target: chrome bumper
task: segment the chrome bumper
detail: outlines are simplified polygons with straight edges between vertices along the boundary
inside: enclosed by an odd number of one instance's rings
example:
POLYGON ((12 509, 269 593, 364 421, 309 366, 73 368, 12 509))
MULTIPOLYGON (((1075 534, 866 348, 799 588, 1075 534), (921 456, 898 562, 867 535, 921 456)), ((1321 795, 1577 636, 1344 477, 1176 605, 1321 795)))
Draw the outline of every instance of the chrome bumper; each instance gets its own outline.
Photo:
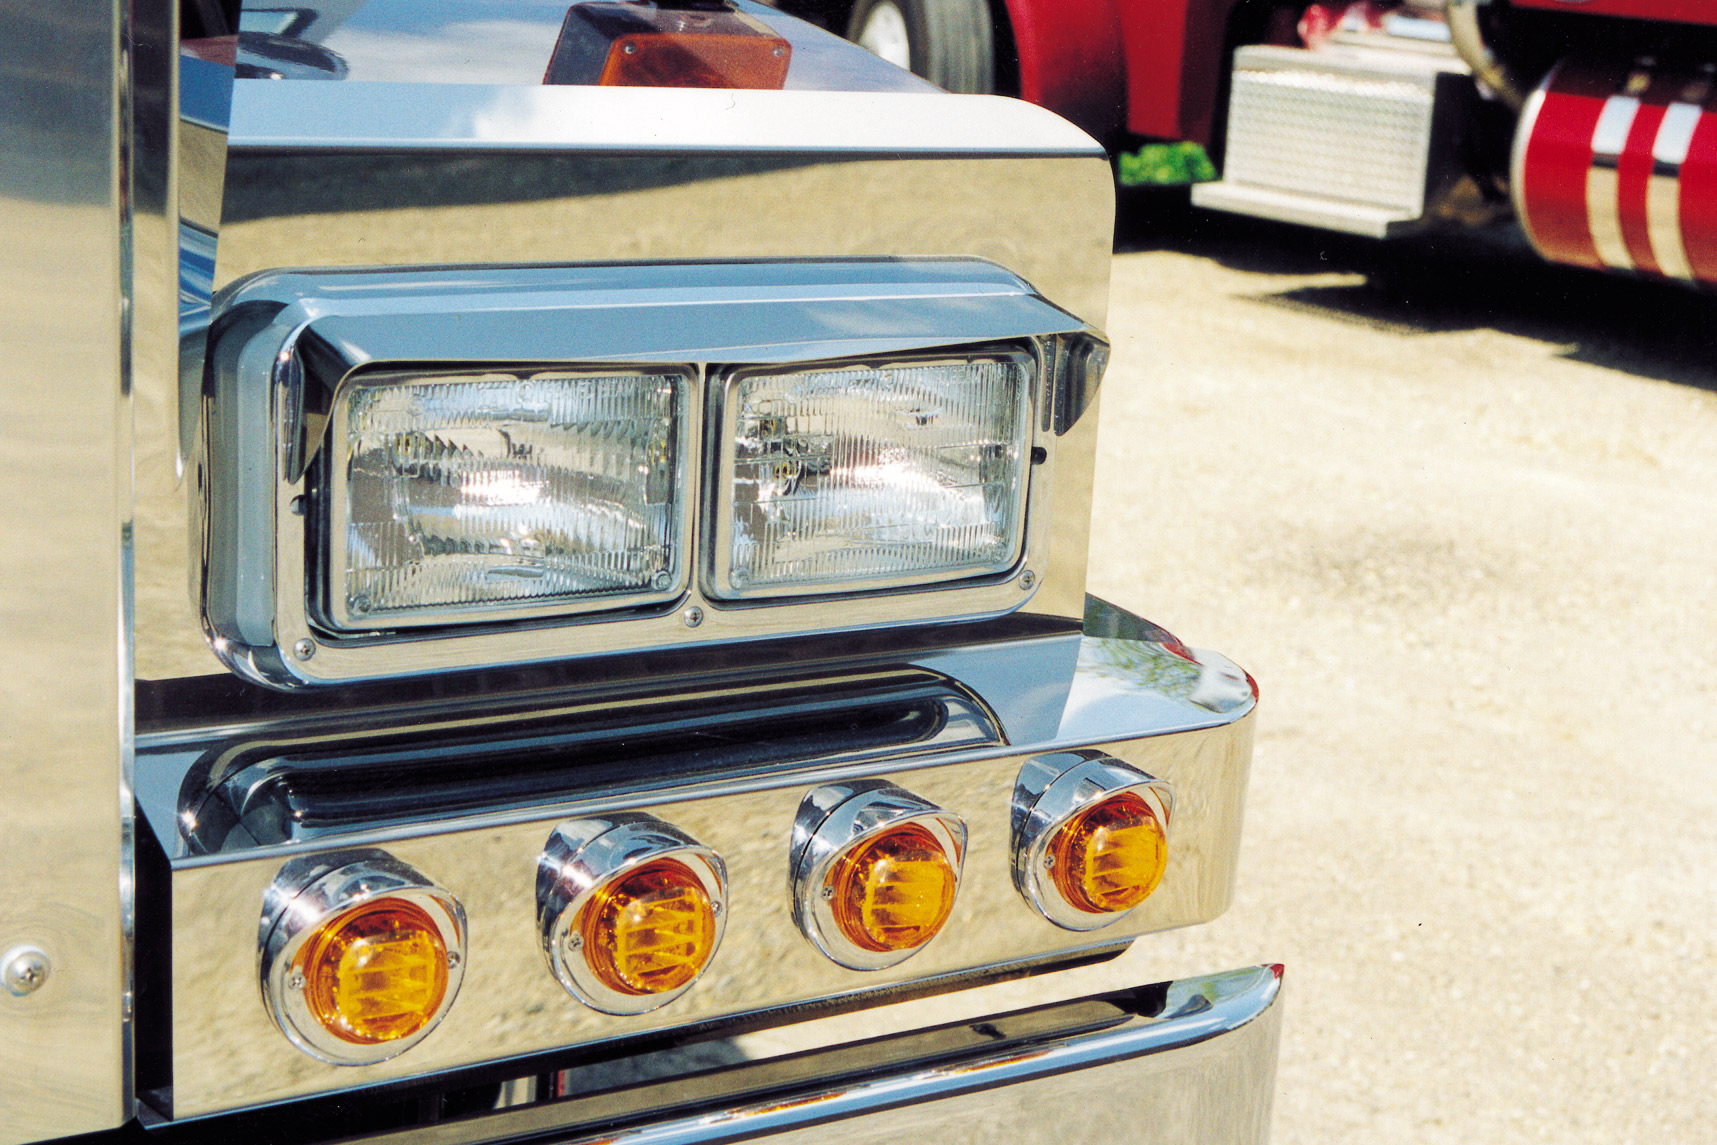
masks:
POLYGON ((1267 1140, 1280 1028, 1281 966, 1261 966, 1196 978, 781 1058, 754 1061, 661 1082, 608 1089, 369 1139, 363 1145, 473 1145, 527 1137, 535 1143, 657 1145, 767 1140, 784 1145, 840 1140, 843 1145, 902 1142, 1172 1142, 1176 1145, 1246 1145, 1267 1140))

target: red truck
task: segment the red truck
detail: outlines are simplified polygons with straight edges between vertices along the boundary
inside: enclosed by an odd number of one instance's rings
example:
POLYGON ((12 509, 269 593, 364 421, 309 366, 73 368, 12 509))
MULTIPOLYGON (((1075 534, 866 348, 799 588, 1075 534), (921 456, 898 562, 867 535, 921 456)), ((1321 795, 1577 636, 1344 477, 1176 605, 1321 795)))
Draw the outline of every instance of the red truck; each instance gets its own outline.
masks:
POLYGON ((1203 207, 1381 238, 1429 227, 1488 223, 1513 213, 1538 253, 1555 262, 1708 284, 1717 281, 1717 5, 1675 0, 1211 0, 861 0, 856 5, 816 3, 818 17, 876 51, 951 89, 1007 91, 1060 112, 1119 152, 1122 182, 1191 182, 1193 203, 1203 207))

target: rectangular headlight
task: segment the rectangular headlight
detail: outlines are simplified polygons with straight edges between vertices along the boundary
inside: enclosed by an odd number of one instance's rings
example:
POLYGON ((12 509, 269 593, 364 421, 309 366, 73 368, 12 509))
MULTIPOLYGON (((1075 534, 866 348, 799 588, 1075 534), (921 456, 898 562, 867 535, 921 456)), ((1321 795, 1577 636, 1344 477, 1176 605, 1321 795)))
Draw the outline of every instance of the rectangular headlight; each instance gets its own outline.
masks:
POLYGON ((325 621, 338 630, 371 630, 622 607, 672 598, 685 586, 684 490, 689 374, 678 370, 492 373, 441 376, 361 375, 341 387, 331 415, 324 602, 325 621))
POLYGON ((724 380, 721 455, 716 495, 712 594, 732 598, 846 592, 993 575, 1010 571, 1021 555, 1030 449, 1033 361, 1022 353, 988 353, 964 359, 925 359, 788 371, 752 369, 733 371, 724 380))

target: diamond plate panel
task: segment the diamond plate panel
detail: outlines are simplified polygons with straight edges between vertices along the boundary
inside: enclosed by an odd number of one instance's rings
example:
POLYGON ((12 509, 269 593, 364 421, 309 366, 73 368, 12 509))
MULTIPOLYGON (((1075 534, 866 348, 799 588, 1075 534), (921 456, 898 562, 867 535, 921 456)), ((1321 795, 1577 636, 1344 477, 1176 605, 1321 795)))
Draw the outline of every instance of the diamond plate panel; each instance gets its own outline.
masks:
POLYGON ((1391 77, 1329 68, 1321 53, 1305 52, 1286 66, 1272 58, 1258 59, 1244 49, 1237 55, 1230 106, 1225 181, 1321 198, 1386 207, 1413 217, 1423 213, 1438 68, 1391 77))

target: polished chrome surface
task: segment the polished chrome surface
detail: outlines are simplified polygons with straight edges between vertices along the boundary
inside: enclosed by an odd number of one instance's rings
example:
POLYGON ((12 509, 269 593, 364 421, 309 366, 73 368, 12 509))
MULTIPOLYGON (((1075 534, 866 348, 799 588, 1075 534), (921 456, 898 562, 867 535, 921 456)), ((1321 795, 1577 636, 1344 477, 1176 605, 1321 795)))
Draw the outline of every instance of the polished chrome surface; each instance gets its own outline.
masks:
MULTIPOLYGON (((1014 718, 1008 744, 954 746, 922 753, 831 756, 795 767, 790 759, 759 768, 722 760, 712 770, 656 765, 647 753, 571 774, 528 804, 470 808, 452 819, 350 821, 305 842, 255 846, 173 859, 174 1116, 190 1116, 733 1017, 773 1013, 813 999, 850 999, 903 986, 970 981, 976 976, 1111 950, 1137 935, 1209 920, 1224 911, 1231 897, 1251 743, 1253 698, 1246 676, 1218 657, 1174 652, 1113 610, 1095 606, 1093 628, 1111 634, 1085 640, 1073 686, 1061 685, 1051 712, 1040 710, 1044 658, 1062 654, 1056 641, 1025 641, 1022 649, 928 657, 963 672, 959 686, 997 698, 1014 718), (284 860, 360 846, 377 847, 433 876, 466 907, 472 942, 461 998, 434 1037, 402 1057, 357 1071, 318 1064, 279 1039, 255 998, 255 905, 284 860), (722 948, 693 989, 661 1011, 630 1017, 606 1016, 577 1002, 544 970, 535 881, 545 838, 562 822, 631 812, 670 823, 724 858, 729 902, 722 948), (968 833, 960 896, 942 933, 910 960, 886 970, 859 971, 838 966, 804 939, 794 920, 786 879, 796 821, 808 790, 869 780, 891 783, 964 820, 968 833), (1091 749, 1175 786, 1174 838, 1168 870, 1158 891, 1114 926, 1094 934, 1068 931, 1048 921, 1018 894, 1012 879, 1013 801, 1020 768, 1031 756, 1091 749), (1041 739, 1016 738, 1012 728, 1040 730, 1041 739), (1024 694, 1010 700, 1002 681, 1024 694)), ((164 838, 177 831, 175 803, 149 795, 144 806, 164 838)), ((149 749, 148 771, 202 751, 170 742, 149 749)), ((412 785, 406 771, 393 784, 412 785)))
MULTIPOLYGON (((132 494, 132 377, 124 346, 136 268, 138 290, 158 288, 163 251, 152 245, 140 270, 126 246, 135 163, 158 179, 157 156, 132 154, 125 50, 133 11, 155 36, 166 5, 89 2, 69 7, 8 0, 0 6, 0 447, 0 483, 7 491, 0 561, 0 847, 0 951, 34 945, 53 967, 38 989, 22 998, 0 990, 0 1141, 9 1145, 112 1127, 131 1115, 127 1007, 131 983, 129 766, 130 746, 129 538, 132 494)), ((158 218, 148 214, 136 222, 156 238, 158 218)), ((150 187, 149 210, 160 209, 162 186, 150 187)), ((159 450, 154 459, 171 466, 171 451, 159 450)))
POLYGON ((533 807, 591 781, 590 772, 645 751, 660 772, 654 786, 656 798, 697 782, 715 768, 763 771, 776 766, 924 756, 1005 742, 994 714, 975 696, 929 671, 851 671, 796 679, 790 686, 732 681, 680 686, 667 696, 655 690, 608 688, 598 695, 532 695, 501 710, 440 710, 350 719, 337 727, 258 728, 228 740, 172 745, 148 759, 138 797, 155 820, 172 830, 162 840, 172 858, 323 839, 391 823, 422 828, 471 816, 533 807))
POLYGON ((448 1012, 459 992, 467 949, 466 919, 460 902, 415 869, 380 851, 332 853, 286 863, 264 893, 257 962, 264 1003, 277 1028, 299 1049, 314 1058, 335 1065, 368 1065, 398 1056, 430 1035, 448 1012), (294 964, 303 946, 320 930, 351 911, 382 898, 403 900, 422 909, 433 922, 447 951, 448 983, 439 1007, 423 1028, 408 1036, 374 1044, 356 1044, 333 1035, 315 1017, 304 998, 305 977, 294 964))
POLYGON ((698 1070, 694 1075, 616 1085, 604 1078, 652 1077, 646 1062, 628 1071, 629 1060, 566 1072, 564 1083, 577 1086, 589 1072, 596 1092, 361 1140, 363 1145, 463 1145, 514 1137, 577 1145, 672 1145, 760 1140, 815 1145, 835 1140, 863 1145, 892 1145, 912 1141, 956 1145, 1152 1142, 1162 1145, 1263 1145, 1268 1136, 1281 1027, 1282 967, 1273 964, 1169 982, 855 1044, 698 1070))
POLYGON ((936 934, 915 947, 875 952, 857 945, 843 933, 834 915, 830 880, 841 858, 883 833, 913 824, 928 831, 951 862, 956 877, 956 900, 966 850, 967 828, 961 818, 899 787, 878 781, 820 786, 805 796, 795 817, 789 865, 789 894, 793 919, 802 934, 830 959, 849 969, 869 971, 897 966, 936 940, 936 934))
POLYGON ((644 1014, 671 1003, 696 985, 703 971, 679 988, 651 994, 626 994, 612 988, 595 976, 582 949, 581 916, 600 891, 642 864, 667 858, 678 862, 697 877, 714 910, 715 936, 709 957, 712 961, 719 951, 728 916, 726 867, 719 855, 675 827, 643 815, 567 820, 556 827, 538 860, 536 900, 541 948, 553 975, 566 990, 588 1006, 610 1015, 644 1014))
MULTIPOLYGON (((178 301, 178 377, 162 379, 166 389, 151 399, 177 412, 175 490, 182 484, 196 440, 222 205, 234 69, 182 53, 179 60, 179 114, 177 179, 178 301)), ((173 495, 160 487, 146 492, 165 500, 173 495)), ((140 439, 153 439, 149 427, 139 426, 140 439)), ((163 484, 167 473, 159 467, 152 476, 163 484)))
MULTIPOLYGON (((270 685, 323 684, 658 647, 996 615, 1028 607, 1036 594, 1064 597, 1070 580, 1082 589, 1084 560, 1067 569, 1055 540, 1053 506, 1064 501, 1058 482, 1080 483, 1089 456, 1061 461, 1068 436, 1053 433, 1055 407, 1089 385, 1084 371, 1051 370, 1063 334, 1085 347, 1101 343, 1096 333, 1009 272, 977 259, 768 262, 266 274, 246 280, 217 298, 215 312, 233 316, 212 340, 208 405, 202 613, 218 655, 241 675, 270 685), (834 622, 827 601, 783 601, 756 608, 708 596, 697 582, 655 608, 593 610, 560 624, 473 626, 450 631, 335 633, 313 623, 316 570, 307 557, 326 471, 311 466, 355 372, 414 363, 524 373, 558 362, 586 370, 600 363, 665 363, 688 372, 685 435, 695 443, 710 376, 722 362, 799 363, 1006 340, 1031 347, 1040 378, 1029 433, 1041 460, 1030 466, 1024 563, 1030 563, 1035 587, 1025 594, 1005 574, 901 592, 851 596, 834 622), (698 607, 705 619, 689 626, 675 614, 698 607)), ((690 526, 720 471, 708 462, 690 468, 683 527, 695 554, 722 536, 690 526)), ((706 424, 725 425, 716 394, 706 424)))
POLYGON ((1498 96, 1512 110, 1519 113, 1525 106, 1527 96, 1506 67, 1495 55, 1485 41, 1480 25, 1479 10, 1490 0, 1447 0, 1444 11, 1451 43, 1464 62, 1471 68, 1475 78, 1498 96))
POLYGON ((1035 757, 1022 766, 1016 785, 1012 811, 1014 883, 1020 894, 1051 921, 1071 931, 1091 931, 1110 926, 1131 912, 1095 913, 1081 910, 1066 901, 1055 887, 1051 867, 1051 845, 1059 829, 1086 807, 1101 800, 1132 792, 1144 799, 1172 844, 1173 791, 1170 785, 1112 758, 1088 751, 1059 753, 1035 757))
MULTIPOLYGON (((293 267, 537 264, 736 259, 984 258, 1006 267, 1086 326, 1101 327, 1106 306, 1113 181, 1099 147, 1042 108, 990 97, 824 92, 718 92, 373 83, 287 83, 241 80, 235 83, 222 216, 209 287, 222 288, 251 273, 293 267)), ((139 508, 138 675, 150 681, 221 673, 193 603, 189 555, 202 545, 190 529, 183 488, 143 496, 139 508)), ((1056 506, 1046 509, 1048 564, 1066 573, 1037 589, 1023 611, 1076 617, 1081 607, 1095 423, 1094 401, 1056 410, 1056 506)), ((162 490, 171 479, 144 473, 144 490, 162 490)))

